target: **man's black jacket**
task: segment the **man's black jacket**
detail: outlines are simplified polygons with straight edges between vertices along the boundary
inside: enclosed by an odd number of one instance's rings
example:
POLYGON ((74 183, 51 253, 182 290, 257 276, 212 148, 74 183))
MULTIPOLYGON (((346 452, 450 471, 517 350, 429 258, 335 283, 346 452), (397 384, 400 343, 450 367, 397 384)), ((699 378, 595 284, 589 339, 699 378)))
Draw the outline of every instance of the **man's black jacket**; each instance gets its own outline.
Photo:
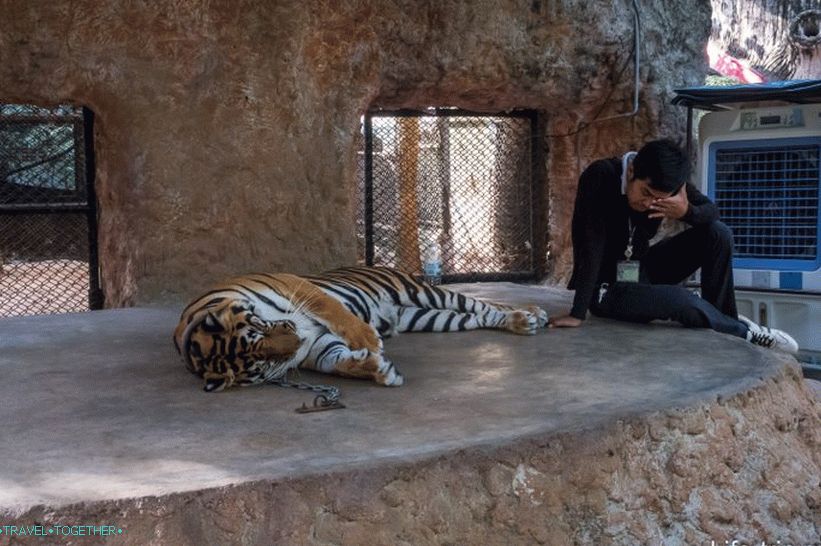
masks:
MULTIPOLYGON (((629 217, 635 227, 632 260, 640 260, 648 250, 648 242, 656 233, 662 220, 647 218, 647 212, 636 212, 629 208, 626 195, 621 194, 622 163, 620 157, 595 161, 585 170, 579 180, 572 224, 574 267, 568 288, 576 290, 571 316, 584 320, 600 283, 613 283, 616 278, 616 265, 619 260, 623 260, 629 233, 629 217)), ((708 224, 718 219, 717 207, 692 185, 688 183, 686 189, 689 202, 689 211, 681 220, 691 225, 708 224)))

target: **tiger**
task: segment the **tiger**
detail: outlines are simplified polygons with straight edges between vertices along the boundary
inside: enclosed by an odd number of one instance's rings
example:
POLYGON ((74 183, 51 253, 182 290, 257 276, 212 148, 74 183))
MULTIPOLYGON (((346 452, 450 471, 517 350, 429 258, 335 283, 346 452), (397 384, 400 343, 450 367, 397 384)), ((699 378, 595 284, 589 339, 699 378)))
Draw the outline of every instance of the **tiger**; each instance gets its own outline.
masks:
POLYGON ((319 275, 298 276, 286 273, 257 273, 236 277, 214 287, 192 301, 183 311, 173 336, 176 349, 189 371, 204 379, 206 392, 217 392, 233 386, 247 386, 282 379, 289 370, 297 367, 346 377, 370 379, 380 385, 399 387, 405 378, 383 352, 383 339, 401 332, 451 332, 486 328, 506 330, 520 335, 532 335, 547 324, 548 314, 537 306, 516 308, 469 297, 457 292, 417 281, 409 274, 391 268, 358 266, 338 269, 319 275))

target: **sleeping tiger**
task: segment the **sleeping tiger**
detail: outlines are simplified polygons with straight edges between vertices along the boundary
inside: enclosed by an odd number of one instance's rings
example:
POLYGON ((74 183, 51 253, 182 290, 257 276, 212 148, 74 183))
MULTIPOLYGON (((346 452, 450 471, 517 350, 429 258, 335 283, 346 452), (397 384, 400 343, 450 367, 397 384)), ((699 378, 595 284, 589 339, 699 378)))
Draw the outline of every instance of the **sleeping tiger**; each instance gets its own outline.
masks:
POLYGON ((204 379, 206 392, 220 391, 233 385, 245 386, 283 378, 289 369, 299 367, 348 377, 367 378, 386 386, 400 386, 405 381, 392 362, 383 355, 382 339, 398 332, 447 332, 486 328, 504 329, 517 334, 532 334, 547 323, 547 313, 536 306, 520 309, 489 303, 438 287, 417 282, 408 274, 382 267, 352 267, 331 271, 319 276, 297 276, 289 274, 252 274, 234 278, 209 290, 184 309, 174 335, 174 342, 188 369, 204 379))

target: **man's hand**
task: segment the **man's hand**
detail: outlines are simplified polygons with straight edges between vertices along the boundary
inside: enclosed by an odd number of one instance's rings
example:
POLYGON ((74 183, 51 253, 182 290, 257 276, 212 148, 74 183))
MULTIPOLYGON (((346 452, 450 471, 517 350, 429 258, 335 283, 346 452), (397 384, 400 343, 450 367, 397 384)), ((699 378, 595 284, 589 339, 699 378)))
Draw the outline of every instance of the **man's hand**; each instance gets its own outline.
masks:
POLYGON ((689 205, 685 184, 679 189, 677 193, 666 198, 656 199, 649 207, 651 212, 648 215, 649 218, 667 218, 679 220, 688 213, 689 205))
POLYGON ((557 327, 561 328, 566 327, 577 327, 581 325, 583 321, 579 319, 569 315, 565 315, 563 316, 550 318, 548 322, 548 327, 557 327))

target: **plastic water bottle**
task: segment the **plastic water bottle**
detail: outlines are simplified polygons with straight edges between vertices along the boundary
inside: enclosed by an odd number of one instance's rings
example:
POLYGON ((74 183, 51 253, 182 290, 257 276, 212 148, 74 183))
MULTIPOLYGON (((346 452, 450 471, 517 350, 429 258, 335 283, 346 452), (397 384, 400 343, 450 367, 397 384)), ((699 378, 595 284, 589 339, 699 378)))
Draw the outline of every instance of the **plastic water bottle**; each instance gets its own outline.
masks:
POLYGON ((423 261, 423 278, 424 282, 430 285, 437 285, 441 284, 442 278, 442 265, 441 250, 437 241, 432 241, 425 250, 423 261))

